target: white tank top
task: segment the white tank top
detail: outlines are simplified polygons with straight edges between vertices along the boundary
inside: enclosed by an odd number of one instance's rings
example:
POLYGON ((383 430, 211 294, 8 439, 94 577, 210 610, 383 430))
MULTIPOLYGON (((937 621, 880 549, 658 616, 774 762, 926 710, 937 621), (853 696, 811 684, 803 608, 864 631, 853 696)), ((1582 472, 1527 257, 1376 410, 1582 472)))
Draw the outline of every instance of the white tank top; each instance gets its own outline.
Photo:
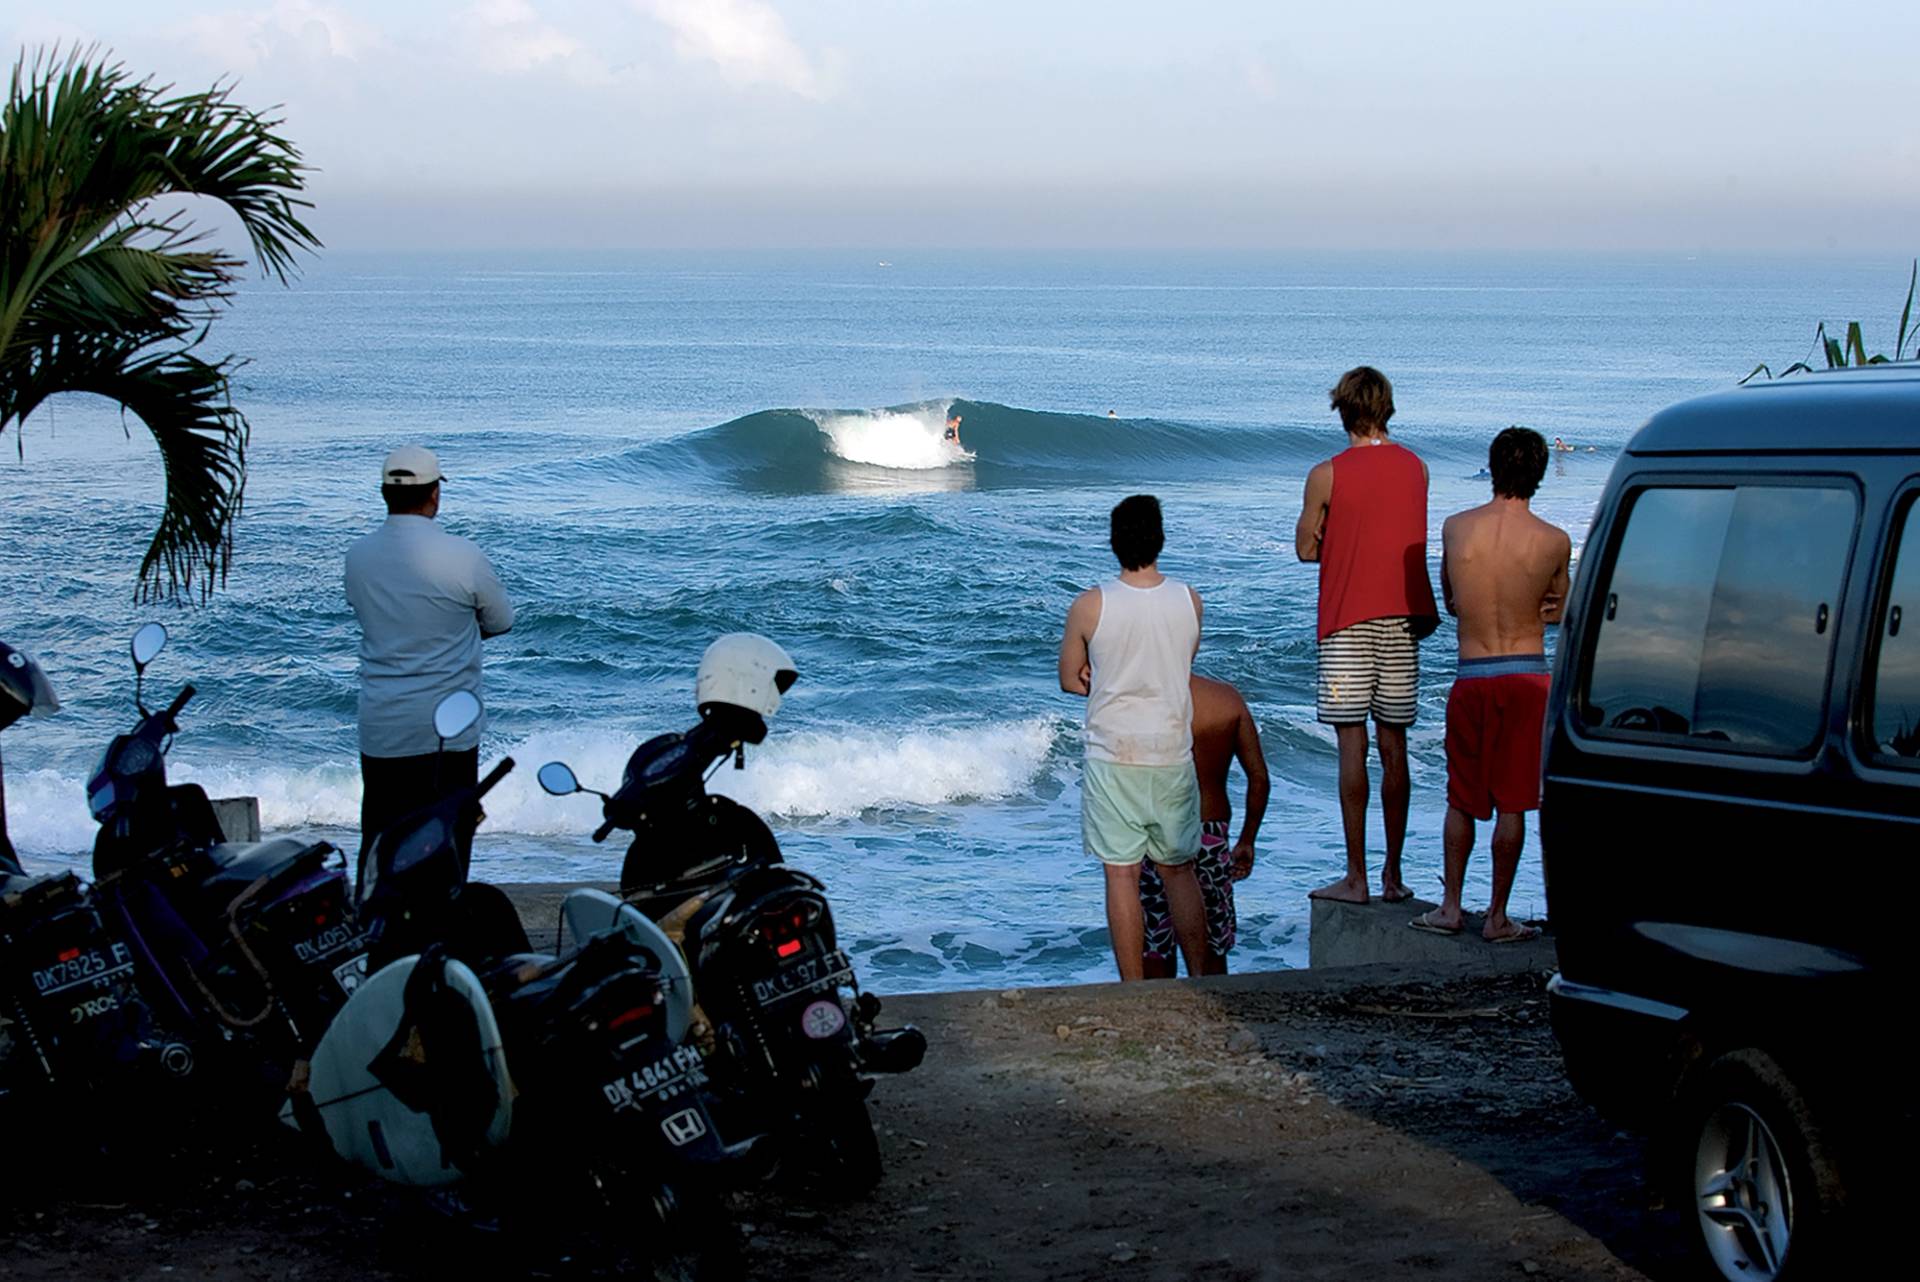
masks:
POLYGON ((1085 748, 1087 758, 1119 764, 1164 766, 1192 762, 1190 672, 1199 631, 1192 595, 1184 583, 1167 577, 1154 588, 1134 588, 1117 579, 1101 585, 1102 612, 1089 643, 1091 678, 1086 711, 1085 748))

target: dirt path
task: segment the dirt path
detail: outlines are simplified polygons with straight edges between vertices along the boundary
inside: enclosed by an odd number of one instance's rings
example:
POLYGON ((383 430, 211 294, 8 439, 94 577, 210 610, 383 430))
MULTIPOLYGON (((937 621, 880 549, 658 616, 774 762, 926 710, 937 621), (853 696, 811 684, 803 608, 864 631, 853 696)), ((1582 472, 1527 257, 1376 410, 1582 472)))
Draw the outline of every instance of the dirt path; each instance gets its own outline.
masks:
MULTIPOLYGON (((1677 1278, 1671 1218, 1647 1211, 1637 1144, 1617 1135, 1567 1090, 1548 1027, 1541 975, 1482 976, 1429 983, 1403 971, 1374 967, 1186 982, 895 998, 887 1013, 919 1022, 934 1043, 926 1065, 906 1078, 881 1082, 873 1098, 889 1175, 872 1198, 846 1205, 768 1190, 738 1198, 746 1275, 763 1278, 1229 1279, 1414 1277, 1440 1279, 1677 1278)), ((287 1143, 271 1141, 156 1160, 152 1168, 42 1182, 23 1169, 23 1148, 9 1143, 13 1190, 0 1214, 0 1274, 20 1278, 384 1278, 453 1264, 404 1197, 333 1170, 315 1173, 287 1143)), ((546 1242, 512 1265, 496 1245, 476 1256, 487 1276, 601 1274, 619 1262, 546 1242)))
POLYGON ((762 1198, 750 1255, 756 1276, 836 1278, 857 1260, 865 1277, 1035 1278, 1667 1278, 1677 1273, 1639 1183, 1640 1146, 1617 1135, 1567 1090, 1547 1024, 1542 976, 1524 975, 1423 983, 1384 969, 1222 981, 902 999, 892 1005, 927 1029, 938 1051, 915 1080, 883 1083, 874 1098, 891 1175, 863 1215, 792 1218, 779 1202, 762 1198))

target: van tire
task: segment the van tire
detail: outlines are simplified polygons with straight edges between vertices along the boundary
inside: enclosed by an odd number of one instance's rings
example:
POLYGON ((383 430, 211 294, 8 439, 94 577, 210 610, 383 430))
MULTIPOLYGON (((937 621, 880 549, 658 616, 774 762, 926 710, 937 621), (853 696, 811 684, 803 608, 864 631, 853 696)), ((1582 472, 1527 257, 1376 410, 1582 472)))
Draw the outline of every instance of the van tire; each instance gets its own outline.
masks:
POLYGON ((1674 1207, 1683 1217, 1701 1276, 1737 1282, 1805 1282, 1844 1275, 1846 1189, 1828 1134, 1805 1094, 1771 1056, 1749 1047, 1721 1055, 1698 1073, 1682 1098, 1670 1153, 1674 1207))

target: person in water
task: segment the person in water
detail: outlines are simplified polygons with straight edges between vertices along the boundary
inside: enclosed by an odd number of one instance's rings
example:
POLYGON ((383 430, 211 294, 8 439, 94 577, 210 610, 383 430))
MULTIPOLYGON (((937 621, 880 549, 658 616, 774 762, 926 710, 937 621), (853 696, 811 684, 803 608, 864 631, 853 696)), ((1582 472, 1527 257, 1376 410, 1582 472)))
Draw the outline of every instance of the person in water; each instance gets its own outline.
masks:
MULTIPOLYGON (((1236 943, 1237 927, 1233 883, 1249 876, 1254 862, 1256 837, 1267 807, 1270 785, 1257 725, 1240 692, 1227 683, 1195 674, 1190 678, 1194 763, 1201 796, 1201 848, 1196 864, 1206 919, 1206 956, 1200 974, 1227 974, 1227 955, 1236 943), (1227 787, 1230 766, 1237 757, 1247 778, 1245 812, 1238 841, 1229 846, 1232 806, 1227 787)), ((1141 895, 1145 924, 1144 977, 1169 978, 1176 974, 1174 935, 1164 888, 1152 863, 1142 863, 1141 895)))
POLYGON ((1544 628, 1559 621, 1569 581, 1570 539, 1566 532, 1532 514, 1529 503, 1546 470, 1549 452, 1540 434, 1514 426, 1498 434, 1491 445, 1492 501, 1449 517, 1444 524, 1441 584, 1447 610, 1458 618, 1458 669, 1446 712, 1447 808, 1443 833, 1444 885, 1442 905, 1410 921, 1415 930, 1452 935, 1463 930, 1462 892, 1477 822, 1493 819, 1491 903, 1482 926, 1483 939, 1497 943, 1524 941, 1541 933, 1508 918, 1507 904, 1524 844, 1526 812, 1540 805, 1542 726, 1550 682, 1544 651, 1544 628))
POLYGON ((952 443, 957 448, 961 448, 959 431, 962 420, 962 416, 958 414, 950 414, 946 421, 943 440, 952 443))
POLYGON ((1556 436, 1553 443, 1553 447, 1556 452, 1574 452, 1576 448, 1574 445, 1564 442, 1562 438, 1556 436))

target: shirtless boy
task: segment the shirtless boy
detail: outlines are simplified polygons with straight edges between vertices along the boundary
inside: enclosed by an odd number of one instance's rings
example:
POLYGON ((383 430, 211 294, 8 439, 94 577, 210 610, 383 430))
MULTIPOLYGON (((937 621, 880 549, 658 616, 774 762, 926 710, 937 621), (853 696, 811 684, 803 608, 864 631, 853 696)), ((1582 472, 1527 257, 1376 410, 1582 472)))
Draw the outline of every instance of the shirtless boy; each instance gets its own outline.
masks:
POLYGON ((1494 496, 1488 504, 1450 516, 1443 527, 1442 590, 1446 609, 1458 619, 1459 666, 1447 708, 1448 809, 1444 829, 1444 892, 1442 906, 1412 920, 1414 929, 1454 935, 1463 929, 1462 888, 1478 820, 1494 819, 1492 898, 1481 933, 1490 942, 1516 942, 1537 936, 1539 930, 1510 921, 1507 905, 1524 843, 1525 812, 1539 808, 1542 726, 1549 682, 1544 652, 1544 628, 1559 622, 1569 580, 1570 536, 1531 513, 1528 503, 1545 473, 1549 448, 1538 432, 1514 426, 1496 435, 1488 454, 1494 496))
MULTIPOLYGON (((1194 765, 1200 792, 1201 848, 1195 867, 1206 915, 1206 953, 1200 974, 1227 974, 1227 954, 1234 946, 1238 929, 1232 884, 1249 876, 1253 866, 1257 834, 1267 806, 1270 784, 1256 722, 1239 691, 1229 684, 1195 674, 1190 677, 1194 765), (1232 805, 1227 790, 1229 768, 1237 757, 1247 778, 1246 808, 1238 841, 1229 846, 1232 805)), ((1172 978, 1176 972, 1174 931, 1163 885, 1151 862, 1142 866, 1140 891, 1145 922, 1144 976, 1148 978, 1172 978)))

